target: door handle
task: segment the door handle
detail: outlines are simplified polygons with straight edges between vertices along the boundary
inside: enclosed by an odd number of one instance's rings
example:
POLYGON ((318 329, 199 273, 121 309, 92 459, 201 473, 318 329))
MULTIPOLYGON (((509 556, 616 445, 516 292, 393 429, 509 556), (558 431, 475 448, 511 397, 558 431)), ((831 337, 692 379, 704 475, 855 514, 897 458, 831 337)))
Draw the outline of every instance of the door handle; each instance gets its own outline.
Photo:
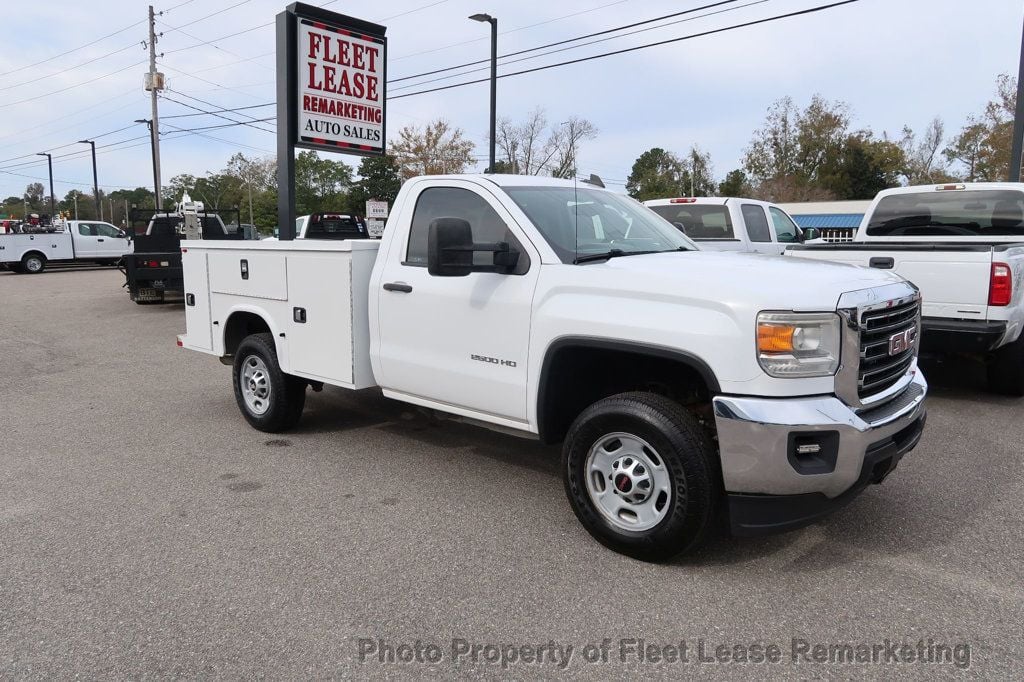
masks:
POLYGON ((873 257, 869 259, 869 266, 873 268, 884 269, 892 269, 894 266, 894 258, 890 257, 873 257))
POLYGON ((406 293, 410 293, 413 289, 411 285, 399 282, 391 282, 383 284, 383 289, 387 291, 406 293))
POLYGON ((97 238, 97 242, 102 242, 106 241, 102 238, 98 239, 97 238))

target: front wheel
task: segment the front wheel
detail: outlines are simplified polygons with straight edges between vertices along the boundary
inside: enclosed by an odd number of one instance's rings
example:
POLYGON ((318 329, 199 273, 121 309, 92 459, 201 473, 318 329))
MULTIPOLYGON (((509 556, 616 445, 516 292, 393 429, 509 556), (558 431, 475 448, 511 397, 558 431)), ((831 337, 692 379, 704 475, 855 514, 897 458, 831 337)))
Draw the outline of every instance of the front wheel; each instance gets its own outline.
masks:
POLYGON ((577 518, 593 537, 612 550, 643 560, 654 561, 664 560, 697 547, 713 526, 720 490, 712 444, 695 419, 676 402, 652 393, 638 392, 614 395, 587 407, 571 426, 564 445, 562 464, 565 490, 577 518))
POLYGON ((268 333, 249 335, 239 345, 233 364, 233 382, 236 401, 245 419, 255 428, 261 431, 275 433, 291 429, 299 422, 304 407, 307 383, 303 380, 283 373, 277 361, 273 336, 268 333))

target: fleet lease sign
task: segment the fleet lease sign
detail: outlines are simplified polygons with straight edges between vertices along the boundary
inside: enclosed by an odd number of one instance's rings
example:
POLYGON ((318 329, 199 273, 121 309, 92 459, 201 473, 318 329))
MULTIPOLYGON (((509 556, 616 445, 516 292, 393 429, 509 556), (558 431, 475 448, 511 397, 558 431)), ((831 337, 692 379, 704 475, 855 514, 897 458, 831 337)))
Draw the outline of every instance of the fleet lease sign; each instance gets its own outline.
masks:
POLYGON ((339 151, 382 152, 384 144, 384 103, 383 99, 384 49, 381 39, 348 29, 330 26, 301 17, 298 22, 298 134, 300 142, 337 147, 339 151))

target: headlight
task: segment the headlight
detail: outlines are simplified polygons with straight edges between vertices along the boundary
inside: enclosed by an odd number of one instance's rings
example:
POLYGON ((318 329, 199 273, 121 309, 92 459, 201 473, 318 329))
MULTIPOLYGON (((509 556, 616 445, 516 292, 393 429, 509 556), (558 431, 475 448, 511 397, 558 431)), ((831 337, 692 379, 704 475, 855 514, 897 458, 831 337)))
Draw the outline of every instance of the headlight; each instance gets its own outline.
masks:
POLYGON ((759 363, 766 373, 773 377, 788 378, 831 376, 837 372, 840 362, 840 317, 834 313, 806 313, 762 312, 757 317, 757 346, 759 363))

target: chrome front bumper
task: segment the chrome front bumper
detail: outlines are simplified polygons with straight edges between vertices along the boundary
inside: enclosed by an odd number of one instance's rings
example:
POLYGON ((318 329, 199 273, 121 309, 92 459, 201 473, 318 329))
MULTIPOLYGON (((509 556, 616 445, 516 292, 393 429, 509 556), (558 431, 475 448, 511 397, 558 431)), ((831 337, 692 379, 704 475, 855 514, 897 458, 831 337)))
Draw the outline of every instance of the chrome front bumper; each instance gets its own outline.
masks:
POLYGON ((720 396, 713 399, 725 491, 731 493, 781 496, 787 495, 818 494, 830 499, 837 498, 872 476, 865 469, 866 455, 886 448, 895 453, 891 465, 916 445, 925 414, 926 381, 914 361, 908 374, 914 374, 903 392, 882 406, 856 411, 835 396, 786 399, 720 396), (837 451, 832 462, 810 466, 793 451, 802 439, 834 439, 837 434, 837 451))

